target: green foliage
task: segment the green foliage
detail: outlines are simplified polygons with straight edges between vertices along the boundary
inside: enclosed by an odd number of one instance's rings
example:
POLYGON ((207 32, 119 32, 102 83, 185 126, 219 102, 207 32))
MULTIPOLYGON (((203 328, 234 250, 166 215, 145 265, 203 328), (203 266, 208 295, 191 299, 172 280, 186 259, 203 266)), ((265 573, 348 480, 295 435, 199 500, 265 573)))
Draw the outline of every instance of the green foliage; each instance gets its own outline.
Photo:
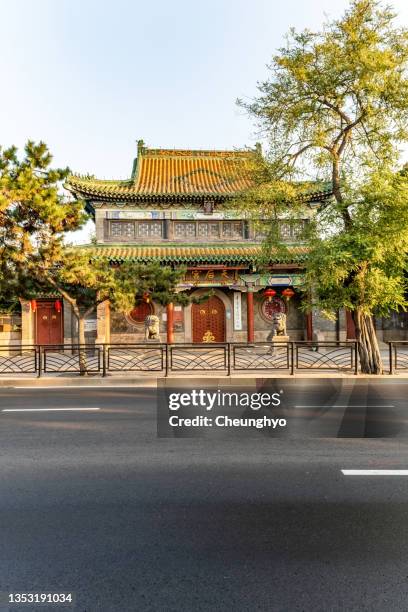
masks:
POLYGON ((35 257, 41 247, 52 242, 61 243, 64 233, 81 227, 86 218, 80 202, 65 202, 60 191, 61 181, 68 175, 68 169, 55 169, 51 167, 52 158, 45 144, 41 142, 36 144, 28 140, 23 158, 19 159, 16 147, 0 150, 0 299, 6 301, 15 295, 31 297, 36 288, 36 281, 28 271, 32 257, 35 257))
MULTIPOLYGON (((305 31, 298 33, 292 29, 287 38, 287 46, 279 50, 270 67, 271 77, 259 85, 260 96, 249 104, 242 104, 268 134, 271 146, 269 161, 274 176, 281 179, 291 177, 304 170, 333 171, 333 163, 342 158, 348 172, 359 175, 381 162, 395 163, 397 151, 395 145, 406 140, 408 135, 407 111, 408 105, 408 83, 406 69, 408 54, 408 34, 406 30, 399 30, 393 25, 394 13, 388 8, 383 8, 374 0, 354 0, 343 18, 337 21, 327 23, 321 32, 305 31), (357 156, 360 161, 357 169, 355 164, 357 156)), ((335 181, 341 179, 336 167, 335 181)))
POLYGON ((117 282, 116 290, 111 298, 113 306, 118 310, 130 310, 139 301, 146 297, 150 300, 165 306, 171 302, 184 305, 189 304, 189 297, 184 293, 176 292, 175 288, 177 284, 182 278, 185 272, 184 269, 175 270, 169 267, 164 267, 159 263, 153 263, 146 265, 124 262, 115 269, 115 275, 117 282))
POLYGON ((270 140, 270 150, 263 161, 254 157, 254 188, 246 197, 245 206, 255 216, 260 212, 267 229, 264 260, 272 248, 284 248, 277 229, 279 219, 301 216, 301 195, 306 185, 295 180, 305 176, 331 182, 334 197, 320 205, 303 238, 309 245, 307 288, 314 288, 318 305, 324 310, 346 307, 370 313, 405 307, 404 295, 407 242, 406 173, 396 174, 399 144, 408 140, 408 31, 394 27, 394 13, 374 0, 353 0, 343 19, 327 23, 321 32, 290 32, 286 45, 273 59, 270 78, 259 85, 260 96, 251 103, 243 106, 254 116, 270 140))
POLYGON ((116 282, 114 270, 109 267, 108 262, 100 261, 92 262, 89 254, 81 252, 78 248, 65 248, 60 244, 56 245, 52 243, 39 250, 38 255, 33 259, 31 268, 36 270, 36 277, 46 289, 52 288, 62 294, 71 305, 77 317, 85 316, 94 310, 97 304, 109 298, 115 287, 116 282))
POLYGON ((270 226, 265 243, 266 252, 282 247, 276 220, 286 216, 289 207, 294 218, 296 196, 282 198, 282 185, 305 177, 331 182, 333 198, 320 205, 304 239, 310 244, 305 289, 313 298, 314 304, 330 317, 337 308, 348 307, 355 317, 357 338, 361 339, 360 356, 364 371, 380 372, 382 366, 371 318, 373 314, 388 314, 391 310, 406 309, 406 280, 408 236, 407 183, 406 172, 397 173, 400 145, 408 140, 408 30, 395 27, 393 11, 374 0, 352 0, 349 9, 340 20, 326 23, 320 32, 290 32, 286 47, 279 50, 270 67, 270 78, 259 85, 260 95, 250 104, 241 104, 254 118, 269 138, 270 152, 253 173, 255 187, 245 206, 255 213, 258 209, 270 226))
POLYGON ((358 310, 366 316, 376 315, 387 316, 392 311, 407 310, 407 292, 408 214, 408 176, 403 173, 394 174, 382 171, 373 175, 361 190, 359 201, 353 204, 353 222, 346 232, 342 229, 333 232, 330 214, 326 214, 317 225, 315 234, 310 240, 310 251, 307 262, 306 287, 313 296, 314 306, 318 306, 328 315, 333 314, 337 309, 345 307, 352 311, 358 310))
POLYGON ((140 298, 147 294, 154 300, 162 304, 173 302, 186 303, 188 297, 175 293, 174 288, 183 273, 156 264, 147 266, 124 264, 118 267, 111 266, 108 261, 92 257, 91 252, 84 249, 65 246, 64 241, 67 232, 79 229, 88 218, 83 211, 83 203, 78 201, 66 201, 61 194, 61 183, 68 174, 68 169, 51 169, 52 158, 44 142, 36 144, 30 141, 26 144, 24 157, 20 160, 15 147, 0 151, 0 306, 4 309, 14 308, 17 297, 33 298, 39 292, 57 291, 71 304, 75 316, 82 322, 102 301, 109 300, 117 310, 130 310, 140 298))
POLYGON ((50 258, 43 251, 36 263, 37 272, 45 286, 50 285, 59 291, 72 304, 75 314, 83 317, 93 311, 98 304, 106 300, 110 301, 114 309, 118 311, 127 311, 132 309, 141 299, 148 298, 163 305, 173 302, 186 304, 188 297, 175 293, 175 286, 183 274, 183 270, 175 271, 168 267, 163 267, 159 264, 139 265, 124 262, 120 265, 111 265, 107 259, 94 258, 88 250, 77 248, 71 248, 62 250, 60 263, 49 268, 48 263, 50 258))

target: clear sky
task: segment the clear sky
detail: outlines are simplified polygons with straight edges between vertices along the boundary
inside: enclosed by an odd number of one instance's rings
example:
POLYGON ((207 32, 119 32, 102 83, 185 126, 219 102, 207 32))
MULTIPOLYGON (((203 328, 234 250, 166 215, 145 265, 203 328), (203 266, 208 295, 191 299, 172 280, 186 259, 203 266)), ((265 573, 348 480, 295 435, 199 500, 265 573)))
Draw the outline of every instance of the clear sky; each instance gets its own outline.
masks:
MULTIPOLYGON (((249 98, 256 93, 256 82, 266 76, 266 65, 290 27, 318 29, 326 16, 339 17, 349 2, 345 0, 219 0, 158 0, 154 2, 129 0, 0 0, 2 30, 0 61, 2 84, 0 100, 0 144, 22 146, 28 138, 46 141, 57 165, 70 167, 74 172, 94 174, 101 178, 124 178, 129 176, 136 151, 136 139, 143 138, 148 146, 170 148, 231 148, 254 144, 256 137, 252 123, 235 104, 236 97, 249 98)), ((408 25, 408 0, 391 0, 401 23, 408 25)))

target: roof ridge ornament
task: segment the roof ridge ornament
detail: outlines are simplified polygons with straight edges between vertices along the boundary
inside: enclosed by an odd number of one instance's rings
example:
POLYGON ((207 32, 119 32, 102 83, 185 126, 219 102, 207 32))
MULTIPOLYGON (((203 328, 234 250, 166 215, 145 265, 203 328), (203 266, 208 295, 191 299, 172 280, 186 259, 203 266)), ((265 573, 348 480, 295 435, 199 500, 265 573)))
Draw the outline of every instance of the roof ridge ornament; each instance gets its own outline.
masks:
POLYGON ((145 143, 143 139, 140 139, 136 141, 137 143, 137 155, 138 157, 142 155, 146 152, 146 148, 145 143))

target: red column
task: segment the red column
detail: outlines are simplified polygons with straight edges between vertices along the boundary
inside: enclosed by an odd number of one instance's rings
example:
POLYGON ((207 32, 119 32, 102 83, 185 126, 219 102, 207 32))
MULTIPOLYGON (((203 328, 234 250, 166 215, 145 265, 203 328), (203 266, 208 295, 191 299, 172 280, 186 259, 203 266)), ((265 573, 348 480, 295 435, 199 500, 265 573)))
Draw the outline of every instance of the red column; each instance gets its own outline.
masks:
POLYGON ((174 305, 173 303, 169 303, 166 308, 167 314, 167 343, 170 344, 174 343, 174 305))
POLYGON ((306 317, 306 332, 308 342, 313 340, 313 325, 312 312, 307 312, 306 317))
POLYGON ((254 306, 253 291, 249 287, 247 290, 247 342, 250 343, 254 342, 254 306))

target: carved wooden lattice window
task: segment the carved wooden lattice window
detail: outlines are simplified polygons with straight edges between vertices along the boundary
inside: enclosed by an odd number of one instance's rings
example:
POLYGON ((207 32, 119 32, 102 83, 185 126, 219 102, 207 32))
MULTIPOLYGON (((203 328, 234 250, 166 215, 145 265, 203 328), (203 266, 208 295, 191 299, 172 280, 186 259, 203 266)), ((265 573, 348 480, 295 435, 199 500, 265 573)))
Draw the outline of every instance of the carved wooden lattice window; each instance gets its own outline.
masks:
POLYGON ((225 238, 242 238, 243 232, 243 225, 241 221, 226 221, 228 222, 223 222, 222 235, 225 238))
POLYGON ((174 238, 188 238, 195 237, 196 233, 196 227, 194 222, 175 222, 174 225, 174 238))
POLYGON ((295 221, 291 223, 287 222, 281 222, 279 226, 280 234, 282 240, 290 240, 300 238, 305 226, 305 221, 299 220, 300 221, 295 221))
POLYGON ((162 221, 144 221, 138 223, 138 236, 143 237, 162 237, 162 221))
POLYGON ((219 222, 198 222, 198 236, 206 238, 219 238, 220 233, 219 226, 219 222))
POLYGON ((125 238, 134 238, 135 234, 135 228, 133 222, 114 221, 110 223, 110 234, 112 237, 125 238))

